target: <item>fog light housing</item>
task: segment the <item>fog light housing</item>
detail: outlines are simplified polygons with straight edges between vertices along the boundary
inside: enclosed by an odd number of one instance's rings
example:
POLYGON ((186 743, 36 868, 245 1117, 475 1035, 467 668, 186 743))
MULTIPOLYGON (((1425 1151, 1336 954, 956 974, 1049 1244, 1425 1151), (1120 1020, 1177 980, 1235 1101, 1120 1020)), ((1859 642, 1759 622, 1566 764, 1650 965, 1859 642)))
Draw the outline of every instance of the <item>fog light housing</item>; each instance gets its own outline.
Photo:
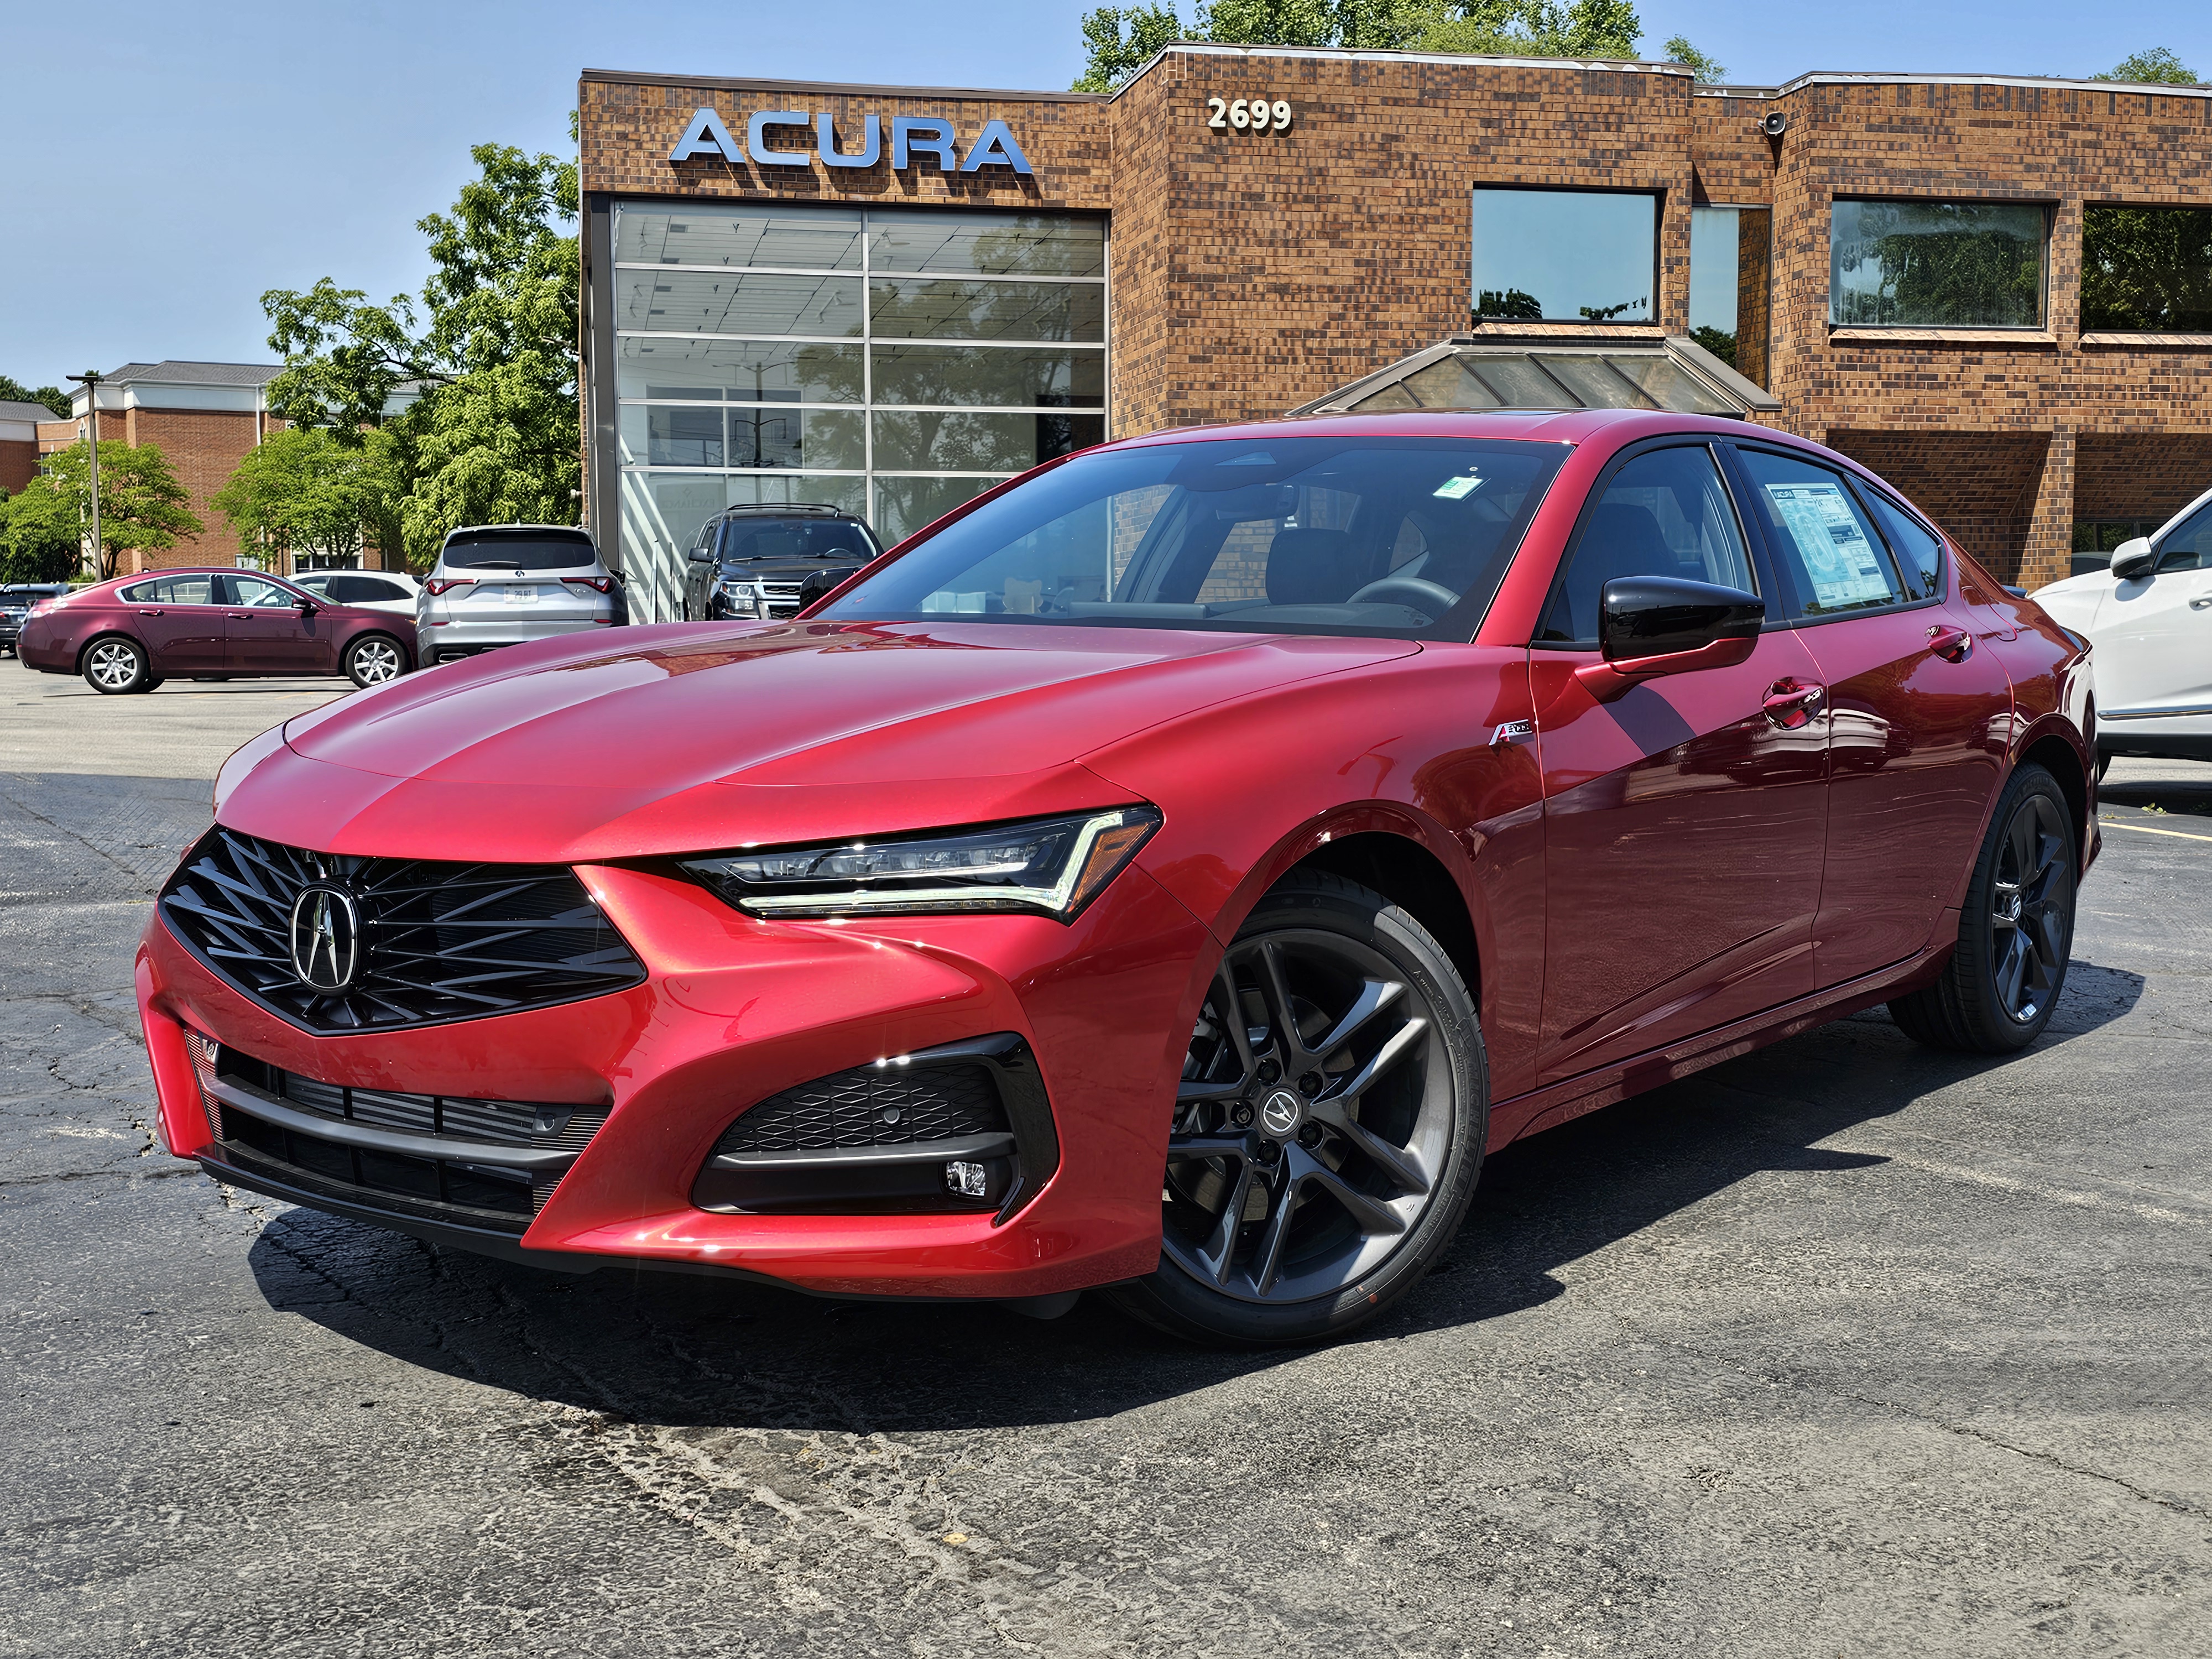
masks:
POLYGON ((945 1164, 945 1176, 947 1189, 952 1193, 965 1198, 981 1199, 988 1195, 988 1172, 983 1163, 956 1159, 945 1164))

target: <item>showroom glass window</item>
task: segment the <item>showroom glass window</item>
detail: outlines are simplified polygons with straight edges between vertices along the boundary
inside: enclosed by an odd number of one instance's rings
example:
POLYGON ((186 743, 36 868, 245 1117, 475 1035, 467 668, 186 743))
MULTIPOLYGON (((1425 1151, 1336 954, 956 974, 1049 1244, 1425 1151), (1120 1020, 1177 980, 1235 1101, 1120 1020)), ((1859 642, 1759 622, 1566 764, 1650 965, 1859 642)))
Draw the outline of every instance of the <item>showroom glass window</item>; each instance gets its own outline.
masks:
POLYGON ((1831 232, 1831 322, 1844 325, 2040 328, 2045 317, 2049 210, 2040 204, 1972 202, 1910 202, 1838 199, 1832 205, 1831 232))
POLYGON ((1692 339, 1760 387, 1769 385, 1768 349, 1771 304, 1771 210, 1762 207, 1692 207, 1689 319, 1692 339))
POLYGON ((618 204, 613 226, 615 348, 624 549, 633 569, 651 572, 649 608, 673 614, 684 550, 708 516, 727 505, 817 501, 862 514, 889 544, 1013 473, 1106 437, 1106 228, 1103 219, 1075 216, 794 205, 618 204))
POLYGON ((1648 323, 1654 319, 1661 198, 1654 193, 1478 187, 1472 191, 1472 268, 1473 313, 1477 319, 1549 319, 1648 323))
POLYGON ((2085 331, 2160 331, 2212 333, 2212 208, 2153 208, 2088 204, 2083 210, 2081 326, 2085 331))

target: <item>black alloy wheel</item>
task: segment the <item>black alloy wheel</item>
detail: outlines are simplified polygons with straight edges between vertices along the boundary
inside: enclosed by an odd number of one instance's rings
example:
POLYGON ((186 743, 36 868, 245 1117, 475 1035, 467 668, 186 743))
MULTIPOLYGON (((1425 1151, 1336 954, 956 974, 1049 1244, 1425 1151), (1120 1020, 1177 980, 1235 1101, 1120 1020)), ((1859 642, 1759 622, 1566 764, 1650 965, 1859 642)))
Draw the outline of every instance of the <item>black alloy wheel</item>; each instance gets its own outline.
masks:
POLYGON ((1169 1140, 1164 1183, 1162 1261, 1157 1273, 1115 1294, 1133 1314, 1181 1336, 1242 1345, 1307 1342, 1340 1335, 1372 1319, 1410 1290, 1452 1241, 1480 1172, 1487 1114, 1486 1059, 1472 999, 1447 952, 1412 916, 1370 890, 1329 874, 1295 875, 1257 905, 1218 965, 1189 1044, 1169 1140))
POLYGON ((2054 777, 2040 765, 2027 765, 2010 779, 1991 821, 1962 910, 1958 945, 1936 984, 1890 1002, 1890 1012, 1907 1035, 1927 1046, 2000 1054, 2026 1048, 2047 1025, 2064 985, 2075 918, 2077 846, 2069 805, 2054 777))
POLYGON ((96 640, 86 651, 82 659, 82 674, 88 683, 101 695, 127 695, 149 690, 158 683, 150 677, 147 652, 133 640, 119 635, 110 635, 96 640))

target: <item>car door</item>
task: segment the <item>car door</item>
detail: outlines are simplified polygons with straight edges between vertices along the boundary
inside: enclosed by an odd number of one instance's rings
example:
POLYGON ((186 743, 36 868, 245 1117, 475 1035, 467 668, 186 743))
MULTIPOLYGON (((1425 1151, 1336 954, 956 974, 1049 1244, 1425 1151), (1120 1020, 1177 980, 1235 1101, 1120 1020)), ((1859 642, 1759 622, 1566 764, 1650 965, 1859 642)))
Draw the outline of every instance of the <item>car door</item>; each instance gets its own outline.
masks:
POLYGON ((225 663, 225 627, 217 576, 202 571, 159 578, 125 589, 132 629, 147 650, 154 676, 222 671, 225 663))
POLYGON ((1711 446, 1702 441, 1645 447, 1619 463, 1586 507, 1529 654, 1544 793, 1547 953, 1540 1077, 1552 1082, 1672 1042, 1801 996, 1813 988, 1810 943, 1825 836, 1826 787, 1815 667, 1757 570, 1711 446), (1746 661, 1641 681, 1612 701, 1600 701, 1575 678, 1575 669, 1599 661, 1596 612, 1607 580, 1638 575, 1680 576, 1768 597, 1770 618, 1746 661))
POLYGON ((2154 544, 2155 562, 2151 574, 2115 583, 2097 612, 2094 658, 2099 720, 2120 727, 2112 735, 2124 739, 2129 721, 2212 716, 2212 503, 2207 503, 2154 544))
POLYGON ((331 672, 337 666, 331 642, 332 626, 325 612, 319 608, 310 615, 299 609, 299 594, 289 587, 261 577, 239 573, 222 577, 227 593, 224 607, 227 666, 229 672, 268 674, 315 674, 331 672))
POLYGON ((1941 539, 1896 502, 1840 470, 1780 447, 1735 445, 1747 513, 1825 689, 1830 811, 1814 933, 1815 969, 1823 986, 1840 983, 1910 957, 1929 941, 1946 908, 1957 902, 2002 773, 2011 714, 2011 682, 1996 654, 1977 641, 1978 619, 1947 562, 1941 539))

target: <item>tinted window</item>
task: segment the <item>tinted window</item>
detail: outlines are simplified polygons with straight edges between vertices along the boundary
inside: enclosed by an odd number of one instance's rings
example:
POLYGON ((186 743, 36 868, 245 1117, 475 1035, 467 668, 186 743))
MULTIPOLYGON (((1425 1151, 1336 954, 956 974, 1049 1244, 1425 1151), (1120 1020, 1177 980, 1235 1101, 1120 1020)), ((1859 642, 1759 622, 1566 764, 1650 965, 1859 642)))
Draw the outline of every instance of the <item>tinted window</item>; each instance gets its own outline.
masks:
POLYGON ((2156 572, 2212 568, 2212 503, 2207 503, 2157 544, 2158 559, 2156 572))
POLYGON ((2212 208, 2085 206, 2083 210, 2081 321, 2085 331, 2212 331, 2212 208))
POLYGON ((1015 617, 1067 623, 1173 626, 1227 631, 1286 631, 1467 637, 1495 591, 1542 494, 1566 453, 1563 446, 1502 441, 1284 436, 1260 440, 1194 441, 1081 456, 1011 490, 933 536, 824 613, 836 618, 1015 617))
POLYGON ((720 556, 726 561, 771 560, 832 560, 867 562, 875 553, 860 526, 848 520, 759 518, 748 517, 728 521, 723 527, 720 556))
POLYGON ((1659 449, 1634 457, 1615 473, 1583 526, 1538 635, 1539 642, 1596 646, 1603 586, 1614 578, 1644 575, 1676 577, 1753 592, 1757 591, 1735 516, 1710 451, 1700 446, 1659 449))
POLYGON ((398 585, 372 577, 355 575, 334 575, 320 586, 334 603, 344 605, 408 599, 410 595, 398 585))
POLYGON ((2046 212, 2039 204, 1978 202, 1838 201, 1832 204, 1831 238, 1831 321, 1839 324, 1936 326, 2036 326, 2043 320, 2043 273, 2046 212))
POLYGON ((1880 493, 1867 489, 1861 492, 1887 539, 1911 596, 1917 599, 1941 598, 1944 591, 1942 544, 1940 537, 1880 493))
POLYGON ((1631 322, 1651 320, 1658 237, 1660 197, 1642 193, 1476 187, 1471 196, 1473 310, 1482 317, 1631 322))
POLYGON ((204 573, 163 578, 138 584, 124 591, 124 597, 133 603, 173 605, 206 605, 218 602, 213 592, 213 577, 204 573))
POLYGON ((226 604, 248 608, 280 609, 295 606, 298 602, 295 593, 277 583, 247 575, 234 575, 225 578, 229 591, 226 604))
POLYGON ((1768 538, 1795 586, 1801 611, 1807 616, 1826 616, 1879 608, 1903 602, 1905 598, 1873 529, 1841 475, 1829 469, 1774 452, 1746 449, 1740 453, 1753 484, 1754 511, 1761 516, 1768 538))
POLYGON ((568 538, 553 538, 526 535, 492 537, 447 543, 441 556, 441 562, 451 568, 504 568, 508 569, 542 570, 590 567, 596 562, 595 550, 589 542, 568 538))

